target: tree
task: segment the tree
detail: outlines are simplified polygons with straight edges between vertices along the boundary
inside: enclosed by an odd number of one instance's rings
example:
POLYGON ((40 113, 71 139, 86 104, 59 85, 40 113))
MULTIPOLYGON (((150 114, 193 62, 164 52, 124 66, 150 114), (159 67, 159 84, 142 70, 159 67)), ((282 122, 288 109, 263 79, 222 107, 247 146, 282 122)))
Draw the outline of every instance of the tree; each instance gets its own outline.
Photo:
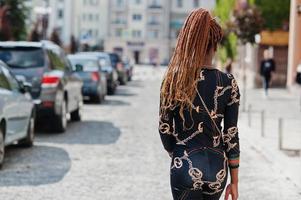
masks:
POLYGON ((62 43, 59 35, 57 30, 55 29, 54 29, 51 34, 50 39, 51 41, 60 46, 62 45, 62 43))
POLYGON ((78 48, 77 42, 74 35, 71 35, 70 40, 70 53, 73 54, 77 52, 77 46, 78 48))
POLYGON ((217 0, 216 5, 214 12, 215 15, 219 18, 224 34, 223 40, 222 40, 221 44, 221 48, 219 48, 218 53, 219 59, 224 63, 229 59, 234 60, 236 56, 237 52, 237 36, 233 33, 233 29, 231 21, 231 16, 233 15, 233 11, 235 7, 236 0, 217 0))
POLYGON ((283 29, 284 25, 287 25, 289 21, 290 9, 290 0, 252 0, 254 4, 258 7, 261 12, 264 19, 264 28, 270 30, 272 30, 283 29))
POLYGON ((237 36, 242 43, 243 44, 249 43, 254 44, 255 42, 255 35, 259 34, 262 30, 263 26, 263 19, 260 12, 259 11, 255 6, 251 6, 247 5, 246 7, 235 11, 233 25, 234 23, 234 31, 237 36))
POLYGON ((37 23, 31 31, 28 38, 28 41, 33 41, 37 42, 40 41, 41 37, 41 34, 38 30, 38 25, 37 23))
POLYGON ((26 37, 26 26, 25 21, 27 17, 28 11, 28 10, 25 5, 23 0, 0 0, 0 19, 1 17, 0 24, 0 40, 24 40, 26 37))

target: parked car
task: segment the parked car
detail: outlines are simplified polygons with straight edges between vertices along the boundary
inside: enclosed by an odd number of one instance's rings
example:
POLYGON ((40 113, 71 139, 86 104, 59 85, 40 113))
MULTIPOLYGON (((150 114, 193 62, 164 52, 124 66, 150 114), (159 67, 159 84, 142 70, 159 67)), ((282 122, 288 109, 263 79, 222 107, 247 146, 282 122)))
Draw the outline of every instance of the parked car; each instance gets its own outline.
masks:
POLYGON ((77 54, 82 55, 89 55, 98 58, 101 66, 102 71, 106 73, 107 84, 107 88, 108 94, 114 94, 116 90, 118 83, 118 74, 116 68, 113 67, 111 61, 110 57, 108 53, 100 52, 80 52, 77 54))
POLYGON ((4 159, 5 151, 5 146, 18 142, 19 145, 26 147, 30 147, 33 145, 34 139, 35 112, 34 105, 28 92, 30 89, 30 84, 24 83, 19 83, 17 80, 4 63, 0 60, 0 168, 2 167, 4 159))
POLYGON ((64 132, 67 126, 68 116, 70 116, 71 120, 78 121, 81 119, 81 113, 83 98, 81 92, 82 82, 79 76, 72 71, 72 67, 61 48, 53 43, 48 41, 43 41, 41 42, 0 42, 0 59, 5 62, 16 76, 18 80, 26 81, 32 84, 31 94, 36 103, 37 119, 47 118, 47 120, 51 123, 51 127, 57 132, 64 132))
POLYGON ((101 103, 105 98, 107 94, 107 80, 105 72, 103 72, 100 64, 101 64, 98 58, 92 55, 76 54, 78 55, 69 55, 68 58, 72 65, 74 69, 81 69, 81 71, 78 70, 77 74, 82 78, 83 82, 82 94, 83 94, 85 100, 93 100, 97 102, 97 103, 101 103))
POLYGON ((129 58, 125 58, 123 61, 124 66, 126 70, 127 76, 127 81, 131 81, 133 76, 133 65, 131 63, 129 58))
POLYGON ((117 53, 109 53, 109 54, 113 68, 115 68, 117 70, 118 74, 118 80, 121 85, 125 85, 128 79, 127 74, 126 68, 125 68, 123 63, 120 57, 117 53))

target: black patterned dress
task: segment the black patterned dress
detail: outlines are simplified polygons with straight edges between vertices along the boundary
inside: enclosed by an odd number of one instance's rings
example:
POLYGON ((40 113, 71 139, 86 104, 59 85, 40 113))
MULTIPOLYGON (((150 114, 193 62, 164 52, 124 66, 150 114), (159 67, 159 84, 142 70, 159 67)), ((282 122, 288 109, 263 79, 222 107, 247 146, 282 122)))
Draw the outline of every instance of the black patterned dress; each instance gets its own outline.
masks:
POLYGON ((174 200, 200 200, 204 199, 212 200, 219 199, 225 187, 227 179, 228 168, 235 168, 239 167, 239 143, 237 123, 240 97, 238 86, 235 80, 231 74, 226 74, 216 69, 203 69, 200 73, 197 85, 197 94, 193 103, 192 112, 188 109, 184 111, 184 120, 181 118, 179 108, 165 109, 160 106, 160 112, 159 131, 163 145, 166 150, 170 155, 172 159, 170 173, 171 187, 174 200), (201 98, 205 104, 202 103, 201 98))

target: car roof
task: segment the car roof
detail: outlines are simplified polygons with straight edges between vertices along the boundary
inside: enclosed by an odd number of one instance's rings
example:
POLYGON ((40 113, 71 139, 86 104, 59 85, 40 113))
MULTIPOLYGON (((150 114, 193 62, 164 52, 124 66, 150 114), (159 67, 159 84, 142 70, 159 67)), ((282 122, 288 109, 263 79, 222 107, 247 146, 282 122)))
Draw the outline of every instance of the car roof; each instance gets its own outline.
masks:
POLYGON ((70 59, 88 59, 95 60, 97 61, 98 59, 99 58, 93 55, 85 54, 69 54, 67 57, 70 59))
POLYGON ((87 55, 100 56, 107 57, 110 55, 108 53, 104 52, 79 52, 75 55, 87 55))
POLYGON ((56 49, 60 49, 60 47, 51 41, 45 40, 43 40, 39 42, 23 41, 6 41, 0 42, 0 47, 30 47, 41 48, 56 49))

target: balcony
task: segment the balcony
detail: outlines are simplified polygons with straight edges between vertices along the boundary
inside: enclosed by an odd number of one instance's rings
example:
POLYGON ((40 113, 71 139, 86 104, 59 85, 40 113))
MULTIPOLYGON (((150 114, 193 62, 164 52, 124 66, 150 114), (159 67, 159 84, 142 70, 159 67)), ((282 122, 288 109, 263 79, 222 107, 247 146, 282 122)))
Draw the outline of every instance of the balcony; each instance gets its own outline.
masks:
POLYGON ((126 20, 122 20, 118 19, 120 20, 116 19, 118 20, 113 20, 111 23, 111 24, 119 27, 123 27, 127 25, 127 21, 126 20))
POLYGON ((158 26, 162 24, 158 21, 149 21, 147 24, 150 26, 158 26))
POLYGON ((181 29, 184 23, 185 22, 179 21, 171 21, 170 24, 170 28, 173 29, 181 29))
POLYGON ((162 5, 156 4, 151 4, 147 7, 150 9, 162 9, 163 8, 162 5))

